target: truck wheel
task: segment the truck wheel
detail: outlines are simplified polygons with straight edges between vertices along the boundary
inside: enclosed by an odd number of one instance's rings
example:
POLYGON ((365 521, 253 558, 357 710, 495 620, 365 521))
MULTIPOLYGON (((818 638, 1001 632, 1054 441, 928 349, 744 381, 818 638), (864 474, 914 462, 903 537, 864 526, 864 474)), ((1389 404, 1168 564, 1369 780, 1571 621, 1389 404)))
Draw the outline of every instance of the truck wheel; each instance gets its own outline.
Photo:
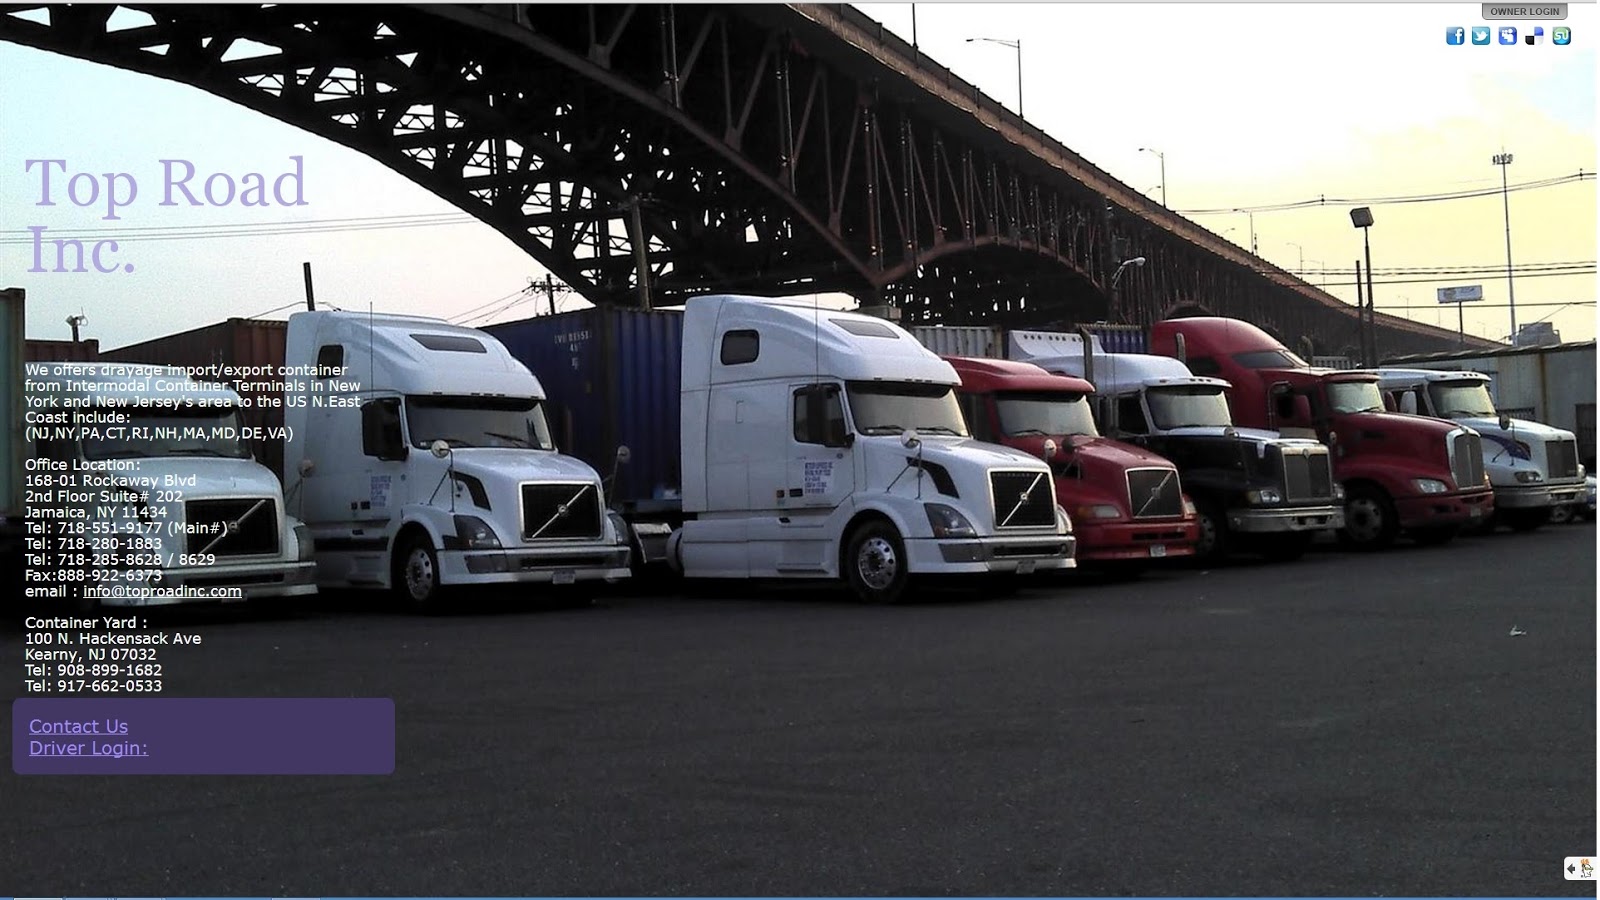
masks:
POLYGON ((864 524, 853 531, 847 543, 843 567, 846 580, 854 594, 864 602, 885 604, 897 602, 904 592, 908 579, 907 561, 903 542, 892 525, 881 521, 872 521, 864 524))
POLYGON ((1260 549, 1263 556, 1272 561, 1287 562, 1301 559, 1309 549, 1314 539, 1314 532, 1290 532, 1264 536, 1260 549))
POLYGON ((394 589, 403 602, 413 610, 420 613, 436 612, 441 591, 436 553, 426 535, 413 535, 403 542, 393 561, 394 569, 392 580, 394 589))
POLYGON ((1564 505, 1553 506, 1550 511, 1549 523, 1554 525, 1565 524, 1573 521, 1578 518, 1577 512, 1572 505, 1564 505))
POLYGON ((1219 561, 1227 556, 1229 551, 1229 543, 1225 511, 1213 501, 1196 501, 1198 533, 1193 559, 1196 563, 1209 564, 1219 561))
POLYGON ((1351 491, 1346 503, 1346 525, 1337 533, 1341 544, 1363 550, 1379 550, 1392 545, 1399 532, 1398 517, 1391 501, 1381 490, 1359 486, 1351 491))
POLYGON ((1504 522, 1513 532, 1527 532, 1535 530, 1551 520, 1551 508, 1545 507, 1532 509, 1510 509, 1502 511, 1504 522))

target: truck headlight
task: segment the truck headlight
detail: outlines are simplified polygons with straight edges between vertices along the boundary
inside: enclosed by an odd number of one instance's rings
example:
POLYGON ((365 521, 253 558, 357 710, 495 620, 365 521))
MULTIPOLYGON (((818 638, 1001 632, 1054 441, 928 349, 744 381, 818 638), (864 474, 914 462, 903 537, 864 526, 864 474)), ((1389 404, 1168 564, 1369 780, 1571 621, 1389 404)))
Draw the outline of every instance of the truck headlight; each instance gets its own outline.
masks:
POLYGON ((1529 470, 1519 470, 1514 473, 1515 480, 1522 484, 1537 482, 1542 480, 1541 472, 1529 470))
POLYGON ((1247 498, 1250 503, 1255 504, 1276 504, 1282 501, 1281 494, 1275 489, 1262 489, 1258 490, 1252 490, 1247 493, 1247 498))
POLYGON ((1087 504, 1076 507, 1075 511, 1081 519, 1117 519, 1122 517, 1122 513, 1116 506, 1108 504, 1087 504))
POLYGON ((925 503, 925 510, 933 535, 939 538, 960 537, 974 537, 976 533, 969 521, 957 510, 947 505, 938 503, 925 503))
POLYGON ((458 515, 453 517, 457 536, 465 549, 498 549, 502 546, 494 531, 481 519, 474 516, 458 515))
POLYGON ((1197 507, 1189 496, 1185 494, 1182 497, 1182 504, 1183 514, 1185 518, 1192 518, 1198 515, 1197 507))
POLYGON ((1445 482, 1437 479, 1422 478, 1413 480, 1413 484, 1419 492, 1426 494, 1434 494, 1447 492, 1449 488, 1445 482))
POLYGON ((1345 490, 1341 483, 1334 482, 1332 486, 1332 497, 1337 500, 1342 500, 1346 497, 1345 490))
POLYGON ((314 557, 314 541, 309 527, 302 523, 296 523, 293 527, 293 533, 297 546, 297 562, 311 561, 314 557))
POLYGON ((1071 519, 1066 510, 1058 504, 1055 508, 1056 512, 1058 533, 1069 535, 1073 533, 1073 524, 1071 519))

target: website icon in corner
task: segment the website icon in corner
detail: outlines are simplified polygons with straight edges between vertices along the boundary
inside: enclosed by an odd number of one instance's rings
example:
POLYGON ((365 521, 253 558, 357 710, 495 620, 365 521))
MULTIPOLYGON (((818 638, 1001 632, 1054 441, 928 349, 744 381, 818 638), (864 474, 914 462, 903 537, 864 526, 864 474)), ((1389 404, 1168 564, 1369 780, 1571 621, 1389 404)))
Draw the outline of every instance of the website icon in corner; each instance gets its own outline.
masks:
POLYGON ((1518 43, 1517 38, 1517 29, 1513 26, 1502 26, 1498 29, 1499 45, 1514 45, 1518 43))
POLYGON ((1552 43, 1556 45, 1569 45, 1571 40, 1571 31, 1570 27, 1564 26, 1558 26, 1553 28, 1552 37, 1552 43))
POLYGON ((1566 880, 1595 881, 1595 867, 1596 859, 1592 857, 1569 857, 1564 859, 1563 868, 1563 873, 1566 880))
POLYGON ((1491 29, 1486 26, 1474 26, 1471 30, 1471 44, 1479 46, 1491 44, 1491 29))
POLYGON ((1448 45, 1460 45, 1465 43, 1466 29, 1460 26, 1451 26, 1446 29, 1446 41, 1448 45))

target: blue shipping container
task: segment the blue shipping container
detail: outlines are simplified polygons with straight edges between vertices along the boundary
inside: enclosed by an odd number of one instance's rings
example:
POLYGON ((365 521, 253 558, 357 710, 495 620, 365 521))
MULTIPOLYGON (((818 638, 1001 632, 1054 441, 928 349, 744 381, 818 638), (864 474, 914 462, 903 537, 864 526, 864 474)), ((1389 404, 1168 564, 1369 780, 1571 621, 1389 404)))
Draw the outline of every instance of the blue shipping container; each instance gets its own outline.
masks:
POLYGON ((1097 336, 1106 352, 1113 353, 1144 354, 1148 353, 1148 344, 1146 332, 1140 325, 1119 325, 1103 323, 1085 325, 1091 334, 1097 336))
POLYGON ((549 399, 547 413, 558 448, 592 465, 604 478, 612 474, 617 446, 629 446, 632 460, 619 469, 610 498, 627 510, 642 513, 674 511, 680 507, 680 399, 682 312, 593 308, 493 325, 482 329, 503 343, 542 382, 549 399))

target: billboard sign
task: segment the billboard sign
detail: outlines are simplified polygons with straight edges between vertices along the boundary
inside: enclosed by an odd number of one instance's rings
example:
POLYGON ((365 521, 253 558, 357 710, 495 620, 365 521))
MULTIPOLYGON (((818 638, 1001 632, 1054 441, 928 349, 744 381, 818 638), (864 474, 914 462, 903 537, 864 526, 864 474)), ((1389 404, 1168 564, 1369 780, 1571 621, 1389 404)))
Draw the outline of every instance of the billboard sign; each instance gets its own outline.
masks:
POLYGON ((1471 285, 1437 289, 1437 299, 1439 304, 1456 303, 1471 301, 1481 301, 1483 297, 1481 285, 1471 285))

